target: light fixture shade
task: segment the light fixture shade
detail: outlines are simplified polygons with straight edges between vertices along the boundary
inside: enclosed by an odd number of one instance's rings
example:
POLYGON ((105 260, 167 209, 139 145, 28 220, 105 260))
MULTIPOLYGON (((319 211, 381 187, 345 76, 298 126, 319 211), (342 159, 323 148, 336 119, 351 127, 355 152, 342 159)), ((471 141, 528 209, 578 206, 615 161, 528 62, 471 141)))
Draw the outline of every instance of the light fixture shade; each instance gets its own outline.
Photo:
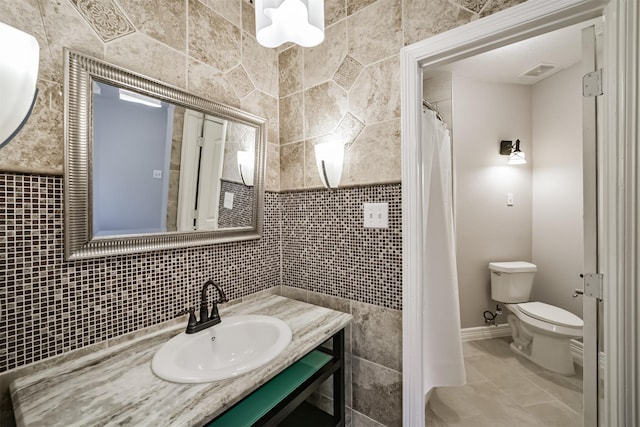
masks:
POLYGON ((254 152, 246 151, 238 151, 237 154, 238 167, 239 173, 243 183, 247 186, 253 186, 254 182, 254 171, 255 157, 254 152))
POLYGON ((0 104, 0 148, 15 136, 25 123, 34 105, 37 92, 36 85, 39 63, 39 46, 37 40, 32 36, 3 23, 0 23, 0 93, 2 97, 0 104))
POLYGON ((256 39, 264 47, 275 48, 286 42, 292 42, 304 47, 311 47, 316 46, 324 40, 324 0, 255 0, 256 39))
POLYGON ((508 165, 517 165, 526 164, 526 157, 524 152, 520 151, 513 151, 510 155, 508 162, 508 165))
POLYGON ((314 145, 317 168, 321 179, 325 187, 330 188, 337 188, 340 182, 343 167, 344 157, 344 142, 328 142, 314 145))

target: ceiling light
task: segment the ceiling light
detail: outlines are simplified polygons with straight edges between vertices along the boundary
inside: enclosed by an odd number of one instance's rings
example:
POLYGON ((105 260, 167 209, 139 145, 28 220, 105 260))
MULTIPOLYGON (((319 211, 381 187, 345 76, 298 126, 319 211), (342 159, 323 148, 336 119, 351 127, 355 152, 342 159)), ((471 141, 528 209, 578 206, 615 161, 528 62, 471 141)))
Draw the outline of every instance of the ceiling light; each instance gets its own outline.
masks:
POLYGON ((304 47, 311 47, 319 45, 324 40, 324 0, 255 0, 256 39, 263 46, 270 48, 275 48, 286 42, 292 42, 304 47))

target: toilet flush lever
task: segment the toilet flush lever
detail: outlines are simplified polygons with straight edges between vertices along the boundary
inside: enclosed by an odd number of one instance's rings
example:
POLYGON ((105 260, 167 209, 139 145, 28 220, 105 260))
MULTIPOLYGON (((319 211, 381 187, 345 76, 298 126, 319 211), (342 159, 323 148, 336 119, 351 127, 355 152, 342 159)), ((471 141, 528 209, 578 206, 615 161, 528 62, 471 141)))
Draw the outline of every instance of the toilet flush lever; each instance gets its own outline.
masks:
POLYGON ((573 294, 572 297, 572 298, 576 298, 580 295, 584 295, 584 291, 580 289, 575 289, 573 294))

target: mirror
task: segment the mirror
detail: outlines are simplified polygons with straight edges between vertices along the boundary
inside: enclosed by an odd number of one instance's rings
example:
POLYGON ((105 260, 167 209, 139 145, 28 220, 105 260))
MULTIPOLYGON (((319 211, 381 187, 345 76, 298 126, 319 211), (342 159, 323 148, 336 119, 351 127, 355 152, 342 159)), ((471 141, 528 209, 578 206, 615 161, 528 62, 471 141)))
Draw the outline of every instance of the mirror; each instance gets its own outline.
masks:
POLYGON ((201 245, 261 237, 263 215, 266 123, 263 119, 237 109, 201 98, 179 89, 70 50, 65 50, 65 255, 68 260, 201 245))

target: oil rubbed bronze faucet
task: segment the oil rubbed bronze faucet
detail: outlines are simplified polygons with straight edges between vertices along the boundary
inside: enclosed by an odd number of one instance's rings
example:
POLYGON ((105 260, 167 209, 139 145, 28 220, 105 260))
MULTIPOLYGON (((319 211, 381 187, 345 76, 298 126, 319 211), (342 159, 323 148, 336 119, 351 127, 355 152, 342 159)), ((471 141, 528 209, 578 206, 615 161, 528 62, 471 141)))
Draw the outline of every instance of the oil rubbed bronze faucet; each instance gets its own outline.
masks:
POLYGON ((221 319, 218 311, 217 304, 229 302, 224 292, 220 286, 212 280, 207 280, 203 286, 201 291, 200 314, 200 320, 196 319, 195 309, 192 307, 178 314, 189 314, 189 319, 185 333, 190 334, 195 333, 220 323, 221 319), (210 315, 208 310, 207 295, 207 291, 210 286, 214 286, 218 293, 219 300, 217 303, 215 297, 213 300, 213 305, 210 315))

